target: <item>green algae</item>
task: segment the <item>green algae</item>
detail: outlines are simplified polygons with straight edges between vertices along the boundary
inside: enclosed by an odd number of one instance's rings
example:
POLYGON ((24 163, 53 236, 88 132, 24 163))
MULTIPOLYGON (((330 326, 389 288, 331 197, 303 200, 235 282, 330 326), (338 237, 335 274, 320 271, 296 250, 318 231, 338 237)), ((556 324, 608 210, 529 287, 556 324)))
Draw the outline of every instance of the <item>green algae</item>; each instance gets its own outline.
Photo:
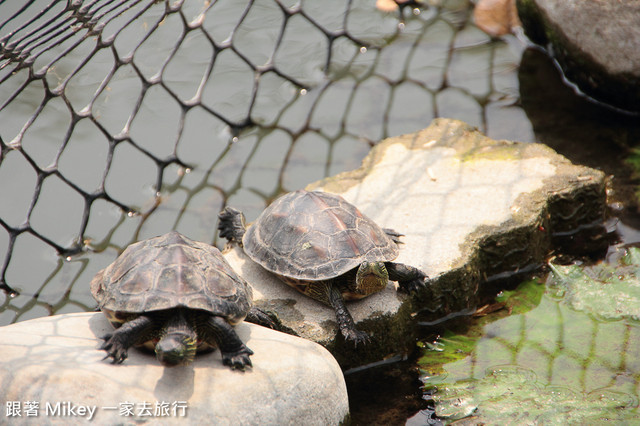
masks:
POLYGON ((496 303, 504 303, 503 309, 472 321, 465 333, 445 331, 435 342, 425 345, 419 362, 427 395, 433 399, 438 416, 448 422, 464 418, 476 424, 597 424, 605 422, 639 424, 637 408, 640 389, 640 326, 633 312, 633 306, 638 307, 640 267, 640 249, 631 248, 612 264, 603 263, 593 266, 550 264, 551 273, 546 285, 532 281, 525 282, 513 291, 503 292, 496 298, 496 303))
POLYGON ((552 273, 550 279, 550 288, 557 297, 561 297, 575 309, 589 313, 607 319, 619 319, 627 317, 636 320, 640 314, 640 249, 632 247, 614 264, 601 263, 592 267, 585 267, 578 265, 556 265, 551 262, 550 266, 552 273))

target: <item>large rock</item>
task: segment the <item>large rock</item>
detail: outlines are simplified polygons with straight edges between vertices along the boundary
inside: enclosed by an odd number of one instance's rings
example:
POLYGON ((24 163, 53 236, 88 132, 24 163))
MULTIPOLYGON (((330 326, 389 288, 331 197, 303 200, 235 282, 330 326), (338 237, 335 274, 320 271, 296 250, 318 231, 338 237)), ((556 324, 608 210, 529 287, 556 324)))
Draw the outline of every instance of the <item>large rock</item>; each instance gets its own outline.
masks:
MULTIPOLYGON (((394 354, 401 355, 413 346, 414 314, 419 311, 428 312, 433 320, 449 314, 473 309, 477 302, 479 283, 508 272, 531 270, 541 264, 560 239, 564 242, 582 236, 577 230, 600 230, 605 210, 604 176, 602 172, 573 164, 544 145, 491 140, 461 121, 438 119, 423 131, 385 140, 372 149, 361 168, 312 184, 307 188, 339 193, 384 227, 390 227, 405 234, 398 261, 421 268, 433 278, 427 289, 413 298, 400 293, 392 286, 381 292, 347 305, 359 328, 369 333, 373 340, 368 346, 355 348, 338 336, 333 310, 291 289, 249 259, 238 247, 232 246, 224 254, 232 266, 253 285, 255 303, 278 313, 283 324, 296 334, 327 346, 344 369, 383 359, 394 354)), ((590 241, 582 240, 580 246, 590 241)))
POLYGON ((592 97, 628 110, 640 111, 640 17, 640 1, 550 0, 517 0, 518 11, 526 33, 533 41, 546 47, 562 68, 567 78, 578 85, 581 90, 592 97))
POLYGON ((348 402, 345 383, 339 365, 323 347, 308 341, 251 324, 242 323, 236 327, 239 336, 255 353, 252 357, 253 368, 244 372, 234 371, 222 364, 219 351, 198 355, 192 365, 169 368, 162 367, 152 354, 130 349, 128 359, 121 365, 114 365, 103 359, 105 352, 98 350, 99 338, 113 328, 100 312, 52 316, 18 323, 0 328, 0 398, 4 404, 15 402, 20 404, 21 417, 3 417, 11 424, 186 424, 246 425, 259 424, 340 424, 348 414, 348 402), (38 404, 37 418, 28 417, 26 408, 34 401, 38 404), (156 404, 168 403, 168 416, 156 415, 156 404), (120 411, 128 406, 133 409, 134 416, 123 416, 120 411), (80 406, 90 406, 94 413, 84 413, 80 406), (145 408, 150 408, 150 415, 140 415, 145 408), (73 411, 61 411, 73 407, 73 411))

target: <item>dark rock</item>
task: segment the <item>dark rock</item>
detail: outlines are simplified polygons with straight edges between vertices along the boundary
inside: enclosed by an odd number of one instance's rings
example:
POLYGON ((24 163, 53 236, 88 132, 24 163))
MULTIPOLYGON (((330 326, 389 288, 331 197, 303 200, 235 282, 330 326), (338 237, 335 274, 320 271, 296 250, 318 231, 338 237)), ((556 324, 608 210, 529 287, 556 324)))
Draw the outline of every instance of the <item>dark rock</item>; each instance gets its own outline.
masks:
POLYGON ((530 39, 546 48, 563 70, 568 80, 576 84, 581 91, 595 99, 629 111, 640 111, 640 19, 640 2, 561 0, 517 0, 518 12, 526 33, 530 39))

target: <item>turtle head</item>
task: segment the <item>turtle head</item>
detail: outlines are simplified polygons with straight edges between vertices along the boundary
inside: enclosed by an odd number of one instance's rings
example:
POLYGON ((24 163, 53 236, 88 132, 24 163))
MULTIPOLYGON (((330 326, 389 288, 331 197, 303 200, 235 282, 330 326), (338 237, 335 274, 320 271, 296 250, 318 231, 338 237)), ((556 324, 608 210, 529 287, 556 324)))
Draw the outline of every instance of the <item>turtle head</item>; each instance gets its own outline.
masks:
POLYGON ((182 364, 188 364, 194 360, 197 348, 197 337, 188 333, 178 332, 174 332, 165 334, 155 347, 156 358, 165 366, 174 366, 182 364))
POLYGON ((356 291, 365 296, 383 290, 387 285, 389 280, 389 276, 386 268, 384 262, 366 262, 361 263, 356 274, 356 291))

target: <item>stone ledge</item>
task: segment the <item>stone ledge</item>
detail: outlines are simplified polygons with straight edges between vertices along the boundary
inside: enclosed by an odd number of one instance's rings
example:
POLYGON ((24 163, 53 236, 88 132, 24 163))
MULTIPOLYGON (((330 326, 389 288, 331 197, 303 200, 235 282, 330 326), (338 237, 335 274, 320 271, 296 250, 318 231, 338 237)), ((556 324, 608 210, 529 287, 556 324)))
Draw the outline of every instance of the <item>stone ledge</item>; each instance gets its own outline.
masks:
MULTIPOLYGON (((340 368, 329 352, 315 343, 248 323, 242 323, 235 327, 240 337, 255 353, 252 357, 253 368, 244 372, 234 371, 222 364, 219 351, 198 355, 191 365, 167 368, 162 366, 153 355, 135 349, 129 350, 129 358, 120 366, 103 359, 105 352, 97 349, 100 336, 113 329, 102 313, 81 313, 39 318, 0 328, 0 352, 3 356, 0 372, 0 398, 4 401, 37 401, 40 406, 37 424, 127 424, 216 424, 225 425, 248 424, 340 424, 348 414, 348 401, 346 387, 340 368), (137 414, 142 403, 149 403, 153 414, 155 402, 171 403, 186 402, 186 417, 180 417, 180 411, 167 417, 121 416, 118 409, 106 409, 129 401, 137 414), (46 403, 54 405, 58 402, 97 407, 91 420, 86 416, 64 416, 59 413, 46 413, 46 403)), ((10 417, 10 424, 33 424, 35 419, 24 414, 20 417, 10 417)))
POLYGON ((418 311, 427 311, 435 318, 475 308, 479 284, 483 279, 503 273, 537 266, 555 246, 558 236, 570 237, 581 227, 600 229, 606 206, 603 172, 574 164, 544 145, 491 140, 472 127, 456 120, 437 119, 426 129, 415 133, 387 139, 373 148, 359 169, 322 180, 306 187, 340 194, 383 227, 393 228, 405 234, 398 261, 422 268, 432 279, 429 288, 412 298, 398 292, 391 286, 381 292, 347 305, 359 328, 369 333, 373 341, 365 348, 354 348, 336 336, 336 321, 332 310, 296 292, 254 263, 237 247, 229 247, 224 254, 231 265, 252 284, 256 304, 277 312, 284 325, 297 335, 322 344, 332 352, 344 369, 376 361, 411 349, 414 335, 413 316, 418 311))

